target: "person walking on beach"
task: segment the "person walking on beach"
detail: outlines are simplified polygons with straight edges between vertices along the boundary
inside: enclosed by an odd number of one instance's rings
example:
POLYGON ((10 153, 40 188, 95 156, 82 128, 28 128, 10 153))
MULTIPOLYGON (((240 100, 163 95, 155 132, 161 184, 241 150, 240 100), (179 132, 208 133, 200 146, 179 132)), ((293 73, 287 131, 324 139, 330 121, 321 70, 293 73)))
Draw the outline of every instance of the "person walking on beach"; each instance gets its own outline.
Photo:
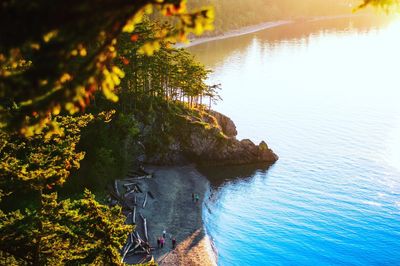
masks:
POLYGON ((161 240, 159 236, 157 239, 157 247, 160 248, 161 244, 161 240))
POLYGON ((172 248, 175 249, 176 243, 176 239, 174 238, 176 237, 172 238, 172 248))
POLYGON ((166 236, 166 230, 164 228, 163 233, 163 237, 165 240, 166 236))
POLYGON ((160 243, 162 249, 164 246, 165 240, 163 237, 160 239, 160 243))
POLYGON ((195 196, 193 192, 192 194, 192 200, 194 203, 195 200, 195 196))
POLYGON ((199 195, 197 194, 196 193, 195 198, 196 204, 199 200, 199 195))

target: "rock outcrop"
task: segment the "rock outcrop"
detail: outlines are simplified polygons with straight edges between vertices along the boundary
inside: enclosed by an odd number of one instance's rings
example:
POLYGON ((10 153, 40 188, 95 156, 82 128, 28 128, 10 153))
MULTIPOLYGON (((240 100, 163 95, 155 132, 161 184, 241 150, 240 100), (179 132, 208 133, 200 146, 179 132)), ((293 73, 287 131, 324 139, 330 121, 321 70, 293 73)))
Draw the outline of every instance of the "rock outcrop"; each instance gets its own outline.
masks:
POLYGON ((250 140, 246 139, 240 141, 236 139, 237 131, 234 123, 229 117, 214 111, 209 112, 202 112, 198 117, 190 116, 186 116, 175 132, 171 142, 167 150, 164 154, 157 154, 152 156, 148 156, 146 161, 155 164, 175 164, 191 162, 195 162, 203 164, 221 165, 238 164, 244 164, 264 162, 272 163, 278 160, 278 156, 272 151, 263 140, 258 146, 250 140))

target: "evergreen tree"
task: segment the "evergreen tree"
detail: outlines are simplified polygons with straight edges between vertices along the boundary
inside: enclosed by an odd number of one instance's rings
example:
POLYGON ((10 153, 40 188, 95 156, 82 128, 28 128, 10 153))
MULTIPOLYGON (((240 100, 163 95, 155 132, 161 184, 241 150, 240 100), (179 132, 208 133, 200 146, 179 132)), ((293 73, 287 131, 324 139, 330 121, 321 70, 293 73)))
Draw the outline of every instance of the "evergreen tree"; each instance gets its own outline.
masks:
POLYGON ((83 199, 72 201, 68 200, 57 201, 57 193, 43 194, 40 208, 34 209, 19 210, 7 213, 0 213, 1 224, 0 229, 0 248, 4 259, 11 256, 28 264, 39 265, 63 265, 67 264, 74 265, 80 264, 101 265, 120 265, 120 250, 126 239, 127 233, 132 230, 132 226, 124 225, 125 218, 121 213, 121 209, 117 207, 110 208, 97 202, 94 197, 89 191, 85 191, 83 199))
POLYGON ((0 244, 1 256, 0 261, 13 261, 19 264, 48 265, 80 264, 85 263, 97 265, 120 265, 120 255, 119 251, 126 238, 127 234, 132 230, 131 226, 124 225, 125 218, 118 207, 110 208, 97 202, 88 190, 82 199, 73 201, 68 200, 58 201, 56 193, 51 192, 55 186, 63 185, 69 175, 71 170, 79 168, 79 162, 84 158, 84 153, 75 150, 80 138, 80 131, 94 118, 89 114, 79 117, 65 116, 57 116, 56 121, 60 127, 58 134, 54 134, 49 126, 44 128, 41 132, 30 137, 23 137, 16 133, 1 132, 0 152, 1 156, 0 165, 0 188, 2 193, 13 193, 18 195, 19 191, 35 191, 40 202, 27 209, 6 212, 2 210, 0 214, 0 244))
POLYGON ((2 100, 0 104, 0 128, 20 129, 22 133, 29 136, 32 132, 42 129, 49 114, 58 115, 62 109, 72 114, 85 109, 95 91, 100 88, 106 98, 112 101, 119 100, 115 92, 125 74, 112 61, 117 57, 116 46, 118 36, 123 32, 132 32, 145 14, 152 13, 153 9, 174 21, 176 26, 173 31, 158 32, 156 38, 151 42, 143 44, 143 51, 151 55, 159 46, 159 40, 166 39, 173 41, 183 41, 189 33, 200 34, 212 28, 213 13, 207 9, 190 12, 186 10, 185 0, 142 0, 138 1, 116 0, 97 1, 81 0, 66 1, 30 0, 3 0, 0 5, 0 96, 2 100), (35 114, 34 117, 26 118, 35 114))

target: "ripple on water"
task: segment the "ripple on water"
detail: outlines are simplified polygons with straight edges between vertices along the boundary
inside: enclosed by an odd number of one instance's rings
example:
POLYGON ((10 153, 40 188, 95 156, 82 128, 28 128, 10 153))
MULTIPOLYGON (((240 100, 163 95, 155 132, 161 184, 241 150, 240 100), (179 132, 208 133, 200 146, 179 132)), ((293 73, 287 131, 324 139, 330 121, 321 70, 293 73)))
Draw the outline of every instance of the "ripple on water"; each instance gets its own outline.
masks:
POLYGON ((299 30, 296 24, 237 38, 209 44, 208 49, 221 48, 221 61, 210 65, 215 71, 210 82, 221 82, 224 87, 222 94, 224 101, 216 108, 229 116, 236 122, 240 137, 249 137, 256 142, 267 137, 268 144, 280 156, 280 160, 267 171, 258 171, 220 184, 204 210, 204 219, 207 231, 214 240, 219 253, 219 265, 400 265, 400 163, 396 159, 400 151, 400 138, 396 132, 400 132, 400 115, 397 71, 400 60, 400 38, 389 38, 388 31, 392 30, 391 25, 369 31, 372 22, 368 20, 358 21, 336 20, 344 28, 328 26, 323 23, 310 25, 310 31, 305 24, 299 30), (376 47, 384 45, 384 40, 390 40, 390 45, 385 45, 378 57, 369 53, 359 53, 360 46, 367 51, 375 51, 376 47), (290 32, 296 30, 305 31, 302 37, 293 37, 290 32), (369 75, 371 65, 386 65, 388 68, 374 68, 373 75, 369 75), (357 25, 364 30, 357 33, 357 25), (270 36, 281 36, 272 40, 270 36))

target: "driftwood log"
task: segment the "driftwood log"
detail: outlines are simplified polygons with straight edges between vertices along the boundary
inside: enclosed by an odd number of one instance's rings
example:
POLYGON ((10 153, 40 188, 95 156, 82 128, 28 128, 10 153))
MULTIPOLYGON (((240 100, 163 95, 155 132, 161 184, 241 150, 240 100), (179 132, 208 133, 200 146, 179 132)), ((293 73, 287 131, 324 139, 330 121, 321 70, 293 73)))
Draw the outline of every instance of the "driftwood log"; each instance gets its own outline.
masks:
POLYGON ((120 193, 118 187, 118 180, 115 180, 114 183, 114 188, 117 196, 120 197, 120 193))
POLYGON ((144 242, 143 239, 142 240, 137 230, 136 232, 136 236, 139 241, 144 242))
POLYGON ((149 196, 153 199, 155 198, 153 194, 149 191, 147 192, 149 196))
POLYGON ((127 188, 133 186, 134 186, 138 183, 125 183, 127 184, 123 184, 123 187, 127 188))
POLYGON ((144 231, 146 242, 148 242, 148 237, 147 224, 147 220, 141 213, 140 215, 143 221, 144 231))
POLYGON ((109 192, 110 196, 119 202, 123 209, 129 210, 132 211, 132 209, 126 201, 125 199, 117 195, 116 194, 114 191, 110 190, 109 192))
POLYGON ((133 182, 134 182, 138 180, 144 179, 148 179, 152 178, 152 175, 151 174, 145 175, 129 174, 128 173, 127 178, 123 179, 124 181, 133 182))
POLYGON ((143 208, 145 208, 147 201, 147 195, 148 195, 146 192, 144 200, 142 207, 143 208))
POLYGON ((132 243, 131 237, 131 233, 128 238, 128 240, 125 244, 122 249, 122 253, 123 253, 128 249, 128 245, 131 243, 132 243))
POLYGON ((132 224, 136 224, 136 204, 133 208, 132 217, 132 224))
POLYGON ((143 193, 143 192, 139 185, 137 183, 135 186, 137 190, 141 193, 143 193))
POLYGON ((122 264, 129 250, 133 243, 129 243, 126 249, 123 254, 121 261, 122 264))
POLYGON ((128 195, 129 195, 136 192, 134 189, 132 190, 131 190, 124 194, 125 199, 128 195))

